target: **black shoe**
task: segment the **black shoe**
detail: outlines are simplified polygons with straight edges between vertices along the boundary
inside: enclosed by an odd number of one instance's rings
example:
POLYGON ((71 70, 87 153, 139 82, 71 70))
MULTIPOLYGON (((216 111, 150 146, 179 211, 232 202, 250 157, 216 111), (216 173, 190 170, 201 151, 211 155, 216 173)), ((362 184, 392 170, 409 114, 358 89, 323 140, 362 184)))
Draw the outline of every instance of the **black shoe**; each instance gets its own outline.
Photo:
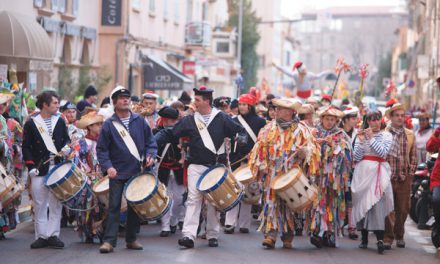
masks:
POLYGON ((182 230, 183 228, 183 221, 179 221, 178 224, 179 229, 182 230))
POLYGON ((47 242, 49 247, 52 248, 56 249, 60 249, 64 248, 64 244, 59 238, 55 236, 52 236, 48 238, 47 242))
POLYGON ((384 249, 387 250, 391 250, 391 248, 392 248, 390 243, 384 243, 384 249))
POLYGON ((170 231, 172 234, 176 233, 177 229, 177 225, 175 226, 170 226, 170 231))
POLYGON ((180 239, 179 238, 178 243, 179 245, 187 248, 193 248, 194 246, 194 241, 191 239, 187 237, 184 237, 180 239))
POLYGON ((377 242, 377 249, 379 254, 383 254, 385 249, 384 242, 381 240, 377 242))
POLYGON ((85 244, 93 244, 94 242, 94 241, 93 237, 87 237, 85 240, 85 244))
POLYGON ((323 242, 321 237, 315 236, 311 236, 310 240, 311 244, 318 248, 322 248, 323 246, 323 242))
POLYGON ((225 234, 233 234, 234 232, 234 227, 230 225, 226 225, 224 231, 225 234))
POLYGON ((170 231, 161 231, 160 236, 161 237, 168 237, 170 235, 170 231))
POLYGON ((302 236, 303 234, 303 229, 296 229, 295 232, 295 236, 302 236))
POLYGON ((249 229, 247 228, 240 228, 239 231, 241 233, 249 233, 249 229))
POLYGON ((218 240, 216 238, 212 238, 208 240, 208 243, 209 247, 218 247, 218 240))
POLYGON ((358 247, 361 249, 367 249, 368 248, 368 244, 363 242, 361 244, 360 243, 358 247))
POLYGON ((47 240, 42 238, 39 238, 36 240, 30 245, 31 249, 36 249, 48 247, 48 242, 47 240))
POLYGON ((350 232, 348 236, 349 238, 349 239, 353 240, 357 240, 358 238, 358 234, 357 234, 354 232, 350 232))

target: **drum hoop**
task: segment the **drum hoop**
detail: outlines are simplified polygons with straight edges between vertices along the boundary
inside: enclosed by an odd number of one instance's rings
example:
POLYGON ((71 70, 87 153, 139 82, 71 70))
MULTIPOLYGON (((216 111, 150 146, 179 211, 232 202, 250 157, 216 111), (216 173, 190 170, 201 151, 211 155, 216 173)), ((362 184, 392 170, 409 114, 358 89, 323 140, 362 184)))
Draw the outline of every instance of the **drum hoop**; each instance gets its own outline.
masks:
MULTIPOLYGON (((105 176, 107 177, 104 177, 100 179, 92 186, 92 190, 96 195, 100 195, 106 193, 104 192, 109 192, 109 189, 108 189, 105 191, 99 191, 101 192, 95 191, 95 187, 97 186, 104 181, 108 179, 106 178, 109 176, 105 176)), ((107 180, 110 181, 110 179, 107 180)))
MULTIPOLYGON (((251 173, 252 177, 244 181, 239 181, 236 177, 236 180, 243 184, 247 184, 251 182, 257 178, 252 174, 252 171, 251 173)), ((247 165, 241 165, 241 166, 232 172, 235 178, 236 173, 244 169, 250 167, 247 165)))
POLYGON ((229 172, 227 168, 222 164, 215 164, 203 172, 197 182, 196 186, 197 190, 198 190, 204 193, 209 193, 214 191, 220 187, 226 179, 229 172), (215 184, 210 188, 205 190, 201 190, 200 187, 201 183, 207 174, 213 170, 220 167, 223 168, 225 171, 223 175, 217 183, 215 184))
MULTIPOLYGON (((127 204, 132 204, 136 205, 137 204, 141 204, 150 199, 155 195, 158 191, 159 186, 158 179, 155 175, 146 173, 131 177, 127 182, 124 187, 123 195, 127 201, 127 204), (152 191, 148 196, 137 201, 132 201, 127 198, 126 193, 128 187, 134 179, 143 175, 144 175, 147 174, 153 176, 155 180, 155 186, 152 191)), ((110 192, 110 188, 109 186, 109 190, 110 192)))
POLYGON ((50 188, 58 186, 62 184, 66 181, 68 177, 65 177, 72 175, 74 170, 74 166, 76 166, 76 165, 73 161, 67 160, 59 164, 55 165, 56 166, 52 168, 45 177, 44 182, 44 184, 45 186, 50 188), (67 163, 71 163, 71 166, 68 172, 62 178, 50 185, 47 184, 48 180, 49 179, 51 174, 56 170, 67 163))
MULTIPOLYGON (((295 177, 290 183, 283 187, 279 189, 275 189, 274 187, 275 183, 279 180, 279 178, 286 174, 286 173, 283 174, 274 178, 271 184, 271 189, 277 192, 283 192, 290 188, 291 186, 296 184, 299 181, 300 177, 295 177)), ((298 168, 299 172, 296 174, 301 174, 302 170, 299 166, 295 165, 289 171, 293 170, 294 168, 298 168)))

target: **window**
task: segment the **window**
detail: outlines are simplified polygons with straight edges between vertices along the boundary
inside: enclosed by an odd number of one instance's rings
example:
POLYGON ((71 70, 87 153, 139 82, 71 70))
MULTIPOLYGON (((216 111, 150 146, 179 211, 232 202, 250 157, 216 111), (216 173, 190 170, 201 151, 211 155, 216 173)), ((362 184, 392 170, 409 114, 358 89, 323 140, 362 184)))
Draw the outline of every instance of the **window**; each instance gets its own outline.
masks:
POLYGON ((219 53, 229 53, 229 42, 217 42, 216 48, 216 52, 219 53))
POLYGON ((68 0, 58 0, 58 11, 61 13, 65 13, 66 11, 66 1, 68 0))
POLYGON ((132 7, 132 8, 136 10, 140 10, 140 0, 133 0, 131 1, 132 7))
POLYGON ((150 0, 149 3, 149 11, 150 13, 154 13, 155 11, 155 0, 150 0))
MULTIPOLYGON (((163 16, 166 21, 168 18, 168 0, 163 0, 163 16)), ((174 8, 177 9, 177 7, 174 8)))
POLYGON ((193 5, 193 0, 187 0, 187 16, 186 21, 188 22, 192 21, 192 17, 193 5))
POLYGON ((58 10, 58 0, 51 0, 51 7, 52 11, 57 12, 58 10))
POLYGON ((174 0, 174 19, 177 24, 179 21, 179 11, 180 13, 179 4, 179 0, 174 0))
POLYGON ((77 15, 78 17, 79 1, 80 0, 73 0, 72 5, 72 15, 76 17, 77 15))
POLYGON ((34 0, 34 6, 38 8, 42 8, 45 4, 45 1, 43 0, 34 0))
POLYGON ((206 2, 205 1, 202 5, 202 21, 208 20, 207 19, 208 3, 206 2))

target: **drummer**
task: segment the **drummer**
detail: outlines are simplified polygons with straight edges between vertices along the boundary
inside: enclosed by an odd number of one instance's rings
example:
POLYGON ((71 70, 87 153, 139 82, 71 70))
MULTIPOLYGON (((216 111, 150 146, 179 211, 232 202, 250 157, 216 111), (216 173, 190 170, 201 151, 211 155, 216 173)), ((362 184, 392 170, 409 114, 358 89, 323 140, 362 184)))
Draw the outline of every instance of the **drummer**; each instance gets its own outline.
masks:
MULTIPOLYGON (((239 97, 238 104, 238 109, 239 115, 232 119, 241 124, 246 130, 248 137, 247 145, 241 146, 232 146, 231 158, 232 170, 234 170, 243 165, 247 164, 248 161, 247 156, 256 142, 259 131, 266 125, 266 120, 260 117, 256 114, 255 107, 257 100, 252 94, 244 94, 239 97)), ((249 233, 249 230, 251 222, 251 213, 252 205, 242 202, 241 201, 240 206, 235 207, 226 213, 225 226, 224 234, 233 234, 238 217, 238 226, 240 233, 249 233)))
POLYGON ((159 110, 160 121, 155 136, 161 161, 159 165, 158 177, 160 181, 167 186, 167 190, 172 194, 173 200, 172 208, 166 213, 162 219, 162 230, 160 234, 161 237, 167 237, 172 233, 176 232, 179 219, 179 209, 183 202, 183 195, 184 191, 183 184, 183 167, 179 162, 181 158, 181 152, 179 148, 179 140, 177 137, 173 142, 168 145, 166 141, 167 139, 167 134, 170 134, 173 127, 178 120, 179 116, 179 111, 171 106, 166 106, 159 110))
MULTIPOLYGON (((100 248, 100 253, 108 253, 112 252, 116 246, 120 218, 121 200, 125 184, 130 178, 135 176, 142 172, 142 167, 149 167, 153 165, 157 150, 156 144, 150 128, 145 120, 137 114, 130 112, 130 91, 121 86, 117 86, 112 92, 110 97, 113 103, 115 112, 112 117, 106 120, 103 125, 96 147, 98 160, 103 173, 107 174, 110 179, 109 184, 109 203, 108 214, 104 236, 104 242, 100 248)), ((143 246, 136 240, 136 233, 139 227, 139 218, 131 207, 128 208, 127 225, 125 239, 127 249, 142 250, 143 246)))
MULTIPOLYGON (((102 125, 104 121, 104 117, 98 114, 96 109, 87 109, 86 107, 85 113, 77 123, 77 128, 88 130, 85 138, 80 141, 79 157, 81 161, 81 169, 86 172, 90 186, 98 181, 102 177, 97 157, 96 149, 97 141, 101 131, 102 125)), ((103 218, 104 216, 103 208, 100 207, 97 199, 85 199, 82 208, 87 209, 94 208, 87 211, 81 212, 77 214, 77 230, 82 240, 85 239, 84 243, 93 243, 95 237, 102 239, 103 234, 100 232, 103 218)))
POLYGON ((36 240, 31 245, 32 249, 48 247, 55 248, 64 248, 64 243, 59 239, 62 204, 49 189, 44 186, 44 177, 54 165, 62 162, 62 157, 59 156, 59 152, 66 156, 70 154, 70 147, 67 145, 70 141, 66 125, 64 121, 57 112, 59 107, 59 97, 57 93, 53 91, 43 91, 37 98, 37 106, 41 111, 26 122, 24 126, 23 151, 23 158, 28 168, 31 181, 31 191, 34 203, 34 214, 35 236, 36 240))
POLYGON ((274 192, 271 188, 271 183, 275 177, 281 176, 296 165, 300 165, 308 169, 303 172, 307 175, 315 173, 319 159, 319 146, 316 145, 307 127, 296 118, 296 114, 301 105, 300 101, 296 99, 286 98, 281 99, 273 99, 272 102, 276 110, 276 118, 266 125, 260 132, 257 141, 250 154, 249 165, 252 171, 253 175, 256 175, 257 179, 263 182, 264 189, 263 198, 263 207, 261 215, 261 225, 259 229, 263 231, 264 237, 262 244, 265 248, 274 249, 278 233, 281 232, 281 238, 283 242, 283 248, 292 248, 294 225, 293 213, 286 205, 274 192))
MULTIPOLYGON (((195 96, 195 105, 198 111, 192 116, 186 116, 174 126, 172 133, 172 137, 176 139, 183 137, 189 137, 188 168, 188 194, 186 212, 182 233, 184 237, 178 241, 179 245, 188 248, 193 248, 199 224, 199 217, 203 200, 203 194, 196 189, 196 184, 200 177, 209 167, 219 163, 226 163, 226 156, 224 144, 226 138, 234 138, 238 132, 238 144, 245 144, 247 139, 246 133, 243 127, 233 121, 229 115, 217 109, 212 107, 213 95, 213 90, 202 86, 203 87, 193 89, 195 96)), ((215 209, 210 203, 207 208, 207 236, 209 247, 218 247, 218 236, 220 229, 219 220, 215 209)), ((168 139, 169 143, 173 139, 168 139)))

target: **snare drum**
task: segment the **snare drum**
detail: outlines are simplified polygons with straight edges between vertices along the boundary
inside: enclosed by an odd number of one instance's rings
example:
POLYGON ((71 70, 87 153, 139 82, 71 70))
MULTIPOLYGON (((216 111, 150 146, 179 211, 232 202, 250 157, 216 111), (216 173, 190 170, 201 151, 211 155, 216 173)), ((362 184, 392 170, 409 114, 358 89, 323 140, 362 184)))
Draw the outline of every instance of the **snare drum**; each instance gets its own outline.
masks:
POLYGON ((13 181, 13 185, 9 192, 0 199, 0 201, 2 205, 3 208, 5 208, 10 204, 16 199, 20 197, 20 196, 24 190, 24 189, 23 185, 19 182, 16 182, 13 176, 9 176, 13 181))
POLYGON ((72 198, 78 194, 86 186, 87 182, 87 176, 79 168, 74 162, 70 161, 66 161, 52 168, 48 174, 45 179, 45 186, 49 188, 52 193, 62 202, 64 202, 72 198))
POLYGON ((299 212, 307 208, 317 200, 318 194, 317 188, 311 184, 299 166, 294 166, 291 170, 284 174, 273 179, 271 187, 282 200, 286 202, 287 206, 294 212, 299 212))
MULTIPOLYGON (((102 178, 97 182, 95 183, 93 187, 93 191, 97 197, 98 199, 105 207, 107 210, 109 207, 109 177, 107 176, 102 178)), ((127 202, 124 196, 122 196, 121 203, 121 212, 123 212, 127 211, 127 202)))
POLYGON ((262 192, 260 184, 258 182, 254 176, 253 176, 249 166, 247 165, 242 165, 233 172, 234 177, 244 186, 244 191, 243 202, 253 205, 255 205, 259 204, 262 192))
POLYGON ((11 192, 11 191, 14 187, 16 185, 15 180, 12 176, 5 174, 2 173, 0 176, 0 200, 4 200, 3 199, 7 194, 11 192))
POLYGON ((133 178, 127 182, 124 193, 127 202, 137 214, 141 220, 153 221, 160 218, 170 210, 172 203, 172 199, 168 194, 165 185, 159 182, 157 178, 150 174, 144 174, 133 178))
POLYGON ((228 170, 225 166, 221 164, 217 164, 210 168, 205 171, 201 176, 198 181, 196 186, 199 191, 203 192, 205 196, 212 205, 218 210, 225 212, 232 209, 234 207, 239 203, 243 196, 243 192, 242 188, 238 182, 235 177, 230 174, 228 170))

